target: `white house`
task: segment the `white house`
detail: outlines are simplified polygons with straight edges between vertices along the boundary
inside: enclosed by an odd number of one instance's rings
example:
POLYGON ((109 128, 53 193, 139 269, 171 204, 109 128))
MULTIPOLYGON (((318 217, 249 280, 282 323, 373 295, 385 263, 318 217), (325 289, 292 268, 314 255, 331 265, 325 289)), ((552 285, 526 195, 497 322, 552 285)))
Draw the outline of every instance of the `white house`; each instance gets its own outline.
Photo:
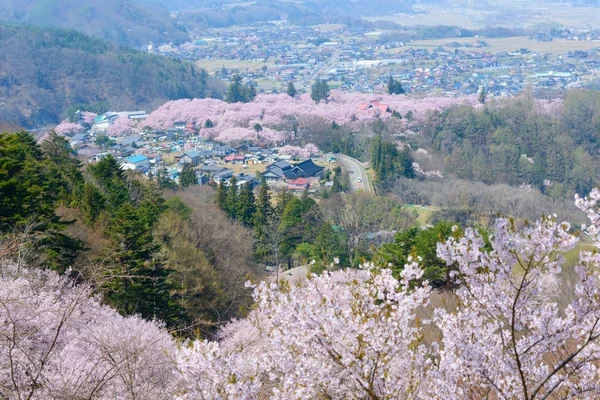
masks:
POLYGON ((123 170, 124 169, 143 171, 147 171, 150 167, 149 158, 145 156, 141 155, 132 155, 134 156, 127 157, 121 165, 123 170))

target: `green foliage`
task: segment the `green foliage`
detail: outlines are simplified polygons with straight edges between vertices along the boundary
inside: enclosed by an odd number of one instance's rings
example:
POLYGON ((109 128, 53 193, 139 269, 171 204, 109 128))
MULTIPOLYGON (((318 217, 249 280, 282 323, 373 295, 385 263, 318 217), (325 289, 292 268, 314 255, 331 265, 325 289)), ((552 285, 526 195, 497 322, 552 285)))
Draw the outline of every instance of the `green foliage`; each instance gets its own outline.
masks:
POLYGON ((564 110, 551 118, 539 111, 537 100, 524 96, 477 110, 467 106, 454 106, 441 113, 431 115, 430 122, 423 132, 431 139, 432 147, 444 156, 446 169, 461 179, 482 181, 487 184, 504 183, 514 186, 526 183, 554 197, 571 196, 574 191, 582 195, 588 193, 595 184, 594 178, 597 174, 600 159, 596 156, 600 137, 600 105, 596 91, 578 90, 569 92, 564 99, 564 110), (544 185, 545 180, 551 184, 544 185))
POLYGON ((114 212, 124 203, 128 200, 129 195, 128 190, 125 184, 125 175, 119 164, 113 156, 109 155, 95 164, 90 164, 88 170, 95 181, 99 189, 106 201, 106 205, 110 213, 114 212))
POLYGON ((248 227, 252 227, 255 220, 254 217, 256 213, 256 203, 254 194, 252 188, 247 182, 246 184, 241 185, 237 199, 236 219, 244 225, 248 227))
POLYGON ((206 128, 210 128, 214 127, 214 126, 213 122, 209 119, 207 119, 204 124, 205 129, 206 128))
POLYGON ((164 267, 156 257, 161 246, 154 243, 151 226, 156 217, 154 210, 146 204, 141 207, 135 207, 128 203, 124 203, 116 212, 106 233, 110 239, 110 243, 106 250, 113 264, 103 270, 107 280, 103 285, 106 302, 125 315, 138 314, 148 319, 159 318, 171 326, 176 325, 183 316, 183 312, 172 297, 170 293, 178 287, 168 278, 171 271, 164 267))
POLYGON ((184 189, 191 185, 194 185, 198 183, 198 179, 192 165, 188 163, 186 163, 183 168, 180 174, 179 179, 179 186, 184 189))
POLYGON ((234 75, 225 95, 225 101, 229 103, 243 102, 244 103, 251 102, 255 98, 256 94, 255 88, 250 85, 243 85, 241 82, 241 78, 238 74, 234 75))
POLYGON ((287 85, 286 92, 287 95, 291 97, 295 97, 297 93, 297 91, 292 81, 289 81, 287 85))
POLYGON ((394 143, 383 140, 380 135, 376 135, 373 139, 370 148, 371 165, 375 173, 376 184, 383 185, 399 176, 403 176, 409 178, 415 178, 415 173, 412 165, 413 159, 410 148, 406 146, 399 152, 394 143))
POLYGON ((396 80, 390 75, 387 85, 387 92, 390 94, 404 94, 405 92, 400 81, 396 80))
POLYGON ((482 87, 479 94, 478 99, 478 100, 480 104, 484 104, 486 100, 487 94, 487 93, 484 87, 482 87))
POLYGON ((329 87, 326 81, 319 79, 318 78, 312 86, 311 91, 311 99, 317 103, 323 100, 327 101, 329 94, 329 87))
POLYGON ((65 117, 74 118, 75 110, 106 111, 110 106, 109 102, 129 107, 152 108, 157 104, 179 98, 206 97, 208 73, 190 63, 165 57, 152 55, 101 41, 71 30, 25 26, 14 26, 0 25, 0 43, 5 59, 2 69, 7 78, 2 78, 3 120, 28 127, 34 127, 61 122, 65 117), (34 106, 23 107, 26 103, 34 106))
POLYGON ((0 236, 18 234, 23 244, 46 257, 43 263, 47 266, 62 272, 72 263, 84 246, 80 241, 62 233, 70 222, 61 220, 55 211, 60 202, 69 203, 76 197, 80 177, 77 163, 62 163, 62 158, 70 151, 64 145, 63 139, 58 140, 56 136, 45 145, 46 156, 31 134, 24 132, 16 133, 0 133, 0 236))
POLYGON ((458 238, 463 232, 459 229, 453 232, 452 228, 455 224, 445 221, 441 221, 432 227, 424 229, 417 227, 412 227, 404 231, 397 233, 393 243, 384 244, 378 251, 378 255, 384 265, 392 264, 392 268, 397 278, 411 256, 414 261, 420 256, 419 264, 424 271, 423 279, 428 280, 433 287, 448 287, 452 285, 453 281, 449 273, 454 269, 437 257, 437 243, 447 240, 451 236, 458 238))

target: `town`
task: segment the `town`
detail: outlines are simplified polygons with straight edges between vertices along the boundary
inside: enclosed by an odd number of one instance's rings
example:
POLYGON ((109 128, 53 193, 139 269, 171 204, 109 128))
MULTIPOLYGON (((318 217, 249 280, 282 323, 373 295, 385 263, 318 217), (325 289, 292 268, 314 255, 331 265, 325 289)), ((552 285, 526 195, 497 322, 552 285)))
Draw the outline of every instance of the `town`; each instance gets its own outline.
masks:
POLYGON ((288 25, 286 21, 271 21, 239 26, 234 29, 206 29, 196 32, 194 41, 176 46, 172 44, 148 45, 147 52, 194 61, 222 81, 229 81, 232 75, 238 75, 264 92, 280 92, 285 90, 285 83, 292 81, 299 90, 307 92, 316 78, 328 81, 330 87, 365 93, 377 92, 390 76, 399 80, 407 91, 426 94, 465 95, 476 93, 483 87, 491 96, 509 96, 521 92, 526 86, 555 98, 568 88, 580 87, 599 76, 600 66, 597 57, 600 36, 597 32, 581 31, 577 33, 564 29, 554 29, 549 32, 527 36, 496 38, 474 37, 462 37, 459 30, 447 39, 402 41, 406 36, 380 29, 329 24, 303 27, 288 25))
POLYGON ((194 184, 202 185, 223 183, 228 186, 234 177, 238 187, 246 184, 253 190, 264 178, 272 189, 314 194, 321 190, 330 190, 334 182, 324 179, 330 177, 330 165, 337 163, 334 154, 322 154, 315 148, 310 151, 292 152, 280 147, 255 146, 249 141, 243 140, 236 147, 198 136, 198 130, 193 123, 177 122, 173 127, 160 131, 130 129, 125 135, 107 136, 107 130, 120 118, 141 121, 147 116, 144 110, 134 112, 108 112, 96 117, 89 130, 68 137, 69 143, 81 159, 89 163, 94 163, 110 155, 119 161, 123 170, 129 170, 141 173, 151 178, 157 177, 179 183, 182 171, 186 165, 193 169, 196 177, 194 184))

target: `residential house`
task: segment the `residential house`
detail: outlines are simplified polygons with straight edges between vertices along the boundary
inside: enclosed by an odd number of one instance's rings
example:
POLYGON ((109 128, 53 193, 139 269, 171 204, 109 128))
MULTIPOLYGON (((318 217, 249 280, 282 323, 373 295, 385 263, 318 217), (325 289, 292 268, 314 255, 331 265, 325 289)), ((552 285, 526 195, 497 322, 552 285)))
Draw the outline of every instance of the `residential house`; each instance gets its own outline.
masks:
POLYGON ((190 151, 183 154, 180 158, 179 163, 182 164, 190 164, 195 167, 199 165, 202 161, 202 157, 200 153, 194 151, 190 151))
POLYGON ((388 104, 384 104, 379 102, 380 101, 370 101, 372 102, 359 104, 358 109, 359 107, 359 111, 365 111, 375 109, 379 110, 382 112, 392 112, 388 104))
POLYGON ((292 164, 285 160, 281 160, 267 166, 266 171, 261 174, 268 181, 277 181, 288 178, 285 174, 291 172, 293 168, 292 164))
POLYGON ((233 170, 227 168, 223 168, 222 170, 212 176, 213 181, 217 183, 228 181, 234 175, 233 170))
POLYGON ((303 178, 307 178, 314 177, 321 178, 323 177, 324 167, 316 165, 311 159, 306 160, 294 165, 294 171, 299 177, 303 178))
POLYGON ((150 167, 149 158, 145 156, 141 155, 135 155, 126 158, 125 161, 121 165, 123 169, 127 169, 139 171, 147 171, 150 167))
POLYGON ((290 190, 295 191, 299 191, 303 192, 303 191, 308 189, 309 185, 308 180, 304 178, 296 178, 298 179, 289 180, 288 183, 287 189, 290 190))

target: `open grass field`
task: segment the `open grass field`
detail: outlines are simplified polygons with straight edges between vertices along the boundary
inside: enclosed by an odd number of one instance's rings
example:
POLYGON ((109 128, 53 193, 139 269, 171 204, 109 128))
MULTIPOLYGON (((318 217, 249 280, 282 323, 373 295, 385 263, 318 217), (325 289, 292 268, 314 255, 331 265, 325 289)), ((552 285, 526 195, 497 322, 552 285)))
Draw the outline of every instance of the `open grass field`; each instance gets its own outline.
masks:
POLYGON ((314 25, 310 27, 320 32, 325 33, 336 31, 341 29, 345 27, 345 25, 341 24, 321 24, 317 25, 314 25))
MULTIPOLYGON (((586 51, 600 46, 600 41, 583 41, 561 40, 556 40, 552 42, 538 42, 531 40, 525 36, 493 39, 471 38, 426 40, 407 43, 406 46, 417 48, 424 48, 431 49, 446 45, 454 41, 462 44, 469 43, 475 46, 478 40, 484 40, 491 46, 483 48, 473 48, 472 51, 488 51, 492 53, 515 51, 522 48, 525 48, 533 52, 552 53, 563 53, 569 51, 582 50, 586 51)), ((398 49, 393 50, 398 51, 398 49)))
POLYGON ((412 204, 402 206, 410 212, 416 212, 417 214, 416 221, 419 226, 426 226, 430 222, 432 217, 435 212, 440 210, 440 207, 431 206, 413 205, 412 204))

